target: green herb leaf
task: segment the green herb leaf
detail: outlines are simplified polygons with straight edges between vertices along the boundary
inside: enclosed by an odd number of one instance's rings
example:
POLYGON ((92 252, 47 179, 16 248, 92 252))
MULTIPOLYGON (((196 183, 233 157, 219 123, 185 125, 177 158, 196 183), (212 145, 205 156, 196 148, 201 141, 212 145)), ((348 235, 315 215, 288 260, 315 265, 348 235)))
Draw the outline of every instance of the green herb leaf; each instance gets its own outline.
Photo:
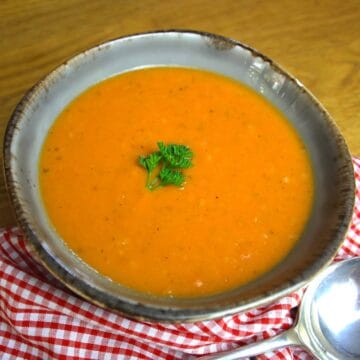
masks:
POLYGON ((141 156, 140 156, 138 160, 140 164, 141 165, 150 173, 157 167, 159 163, 162 158, 162 156, 160 152, 155 152, 145 157, 141 156))
POLYGON ((171 167, 176 168, 188 168, 192 166, 192 160, 193 154, 189 147, 182 145, 174 144, 164 145, 163 142, 158 142, 158 146, 161 154, 164 158, 169 163, 171 167))
POLYGON ((147 174, 146 187, 152 191, 167 185, 172 185, 180 187, 183 186, 185 179, 185 175, 179 170, 188 168, 192 166, 192 160, 193 154, 189 147, 184 145, 172 144, 166 145, 162 142, 158 142, 159 151, 155 151, 147 156, 140 156, 138 159, 139 164, 147 170, 147 174), (155 169, 159 170, 155 176, 153 173, 155 169))
POLYGON ((168 168, 162 168, 159 174, 159 177, 161 181, 161 185, 163 186, 168 185, 174 185, 179 187, 182 186, 185 179, 185 177, 180 171, 168 168))

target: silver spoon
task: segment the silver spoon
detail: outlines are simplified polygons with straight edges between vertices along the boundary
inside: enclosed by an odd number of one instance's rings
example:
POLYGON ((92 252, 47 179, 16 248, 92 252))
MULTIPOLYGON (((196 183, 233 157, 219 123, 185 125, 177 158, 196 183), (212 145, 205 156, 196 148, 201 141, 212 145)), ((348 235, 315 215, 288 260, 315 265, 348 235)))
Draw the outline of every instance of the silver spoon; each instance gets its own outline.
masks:
POLYGON ((304 295, 299 312, 297 321, 294 327, 272 338, 236 349, 212 355, 200 357, 203 360, 212 360, 216 359, 233 360, 256 355, 287 346, 300 346, 317 358, 323 360, 360 360, 360 256, 331 265, 317 276, 315 280, 311 282, 304 295))

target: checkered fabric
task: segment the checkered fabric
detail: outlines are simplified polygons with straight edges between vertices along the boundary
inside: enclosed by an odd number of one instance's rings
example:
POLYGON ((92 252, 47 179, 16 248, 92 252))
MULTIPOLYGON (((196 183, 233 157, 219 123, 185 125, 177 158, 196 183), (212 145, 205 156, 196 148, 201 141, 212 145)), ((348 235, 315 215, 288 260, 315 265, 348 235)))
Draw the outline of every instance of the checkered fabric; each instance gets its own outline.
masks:
MULTIPOLYGON (((105 359, 190 359, 200 355, 218 352, 270 337, 292 326, 294 318, 292 310, 299 305, 303 293, 303 289, 285 297, 275 303, 222 319, 183 324, 148 323, 131 320, 96 306, 80 298, 64 287, 31 257, 22 233, 16 228, 0 230, 0 359, 105 359)), ((353 159, 357 183, 356 204, 351 225, 346 238, 336 258, 339 261, 346 258, 360 256, 360 159, 353 159)), ((257 359, 312 359, 307 353, 297 348, 286 348, 260 355, 257 359)))

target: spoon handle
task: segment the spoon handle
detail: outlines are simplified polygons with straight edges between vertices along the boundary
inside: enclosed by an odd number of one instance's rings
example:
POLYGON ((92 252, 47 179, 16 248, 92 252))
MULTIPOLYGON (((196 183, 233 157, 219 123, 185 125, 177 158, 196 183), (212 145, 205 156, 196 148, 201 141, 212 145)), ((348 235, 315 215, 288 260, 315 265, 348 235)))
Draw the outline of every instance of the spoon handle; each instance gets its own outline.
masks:
POLYGON ((246 357, 258 355, 265 352, 277 349, 283 347, 291 345, 302 345, 301 341, 300 341, 296 332, 293 328, 292 328, 271 338, 247 345, 240 348, 218 353, 213 355, 206 355, 197 359, 206 360, 213 360, 217 359, 228 360, 234 360, 246 357))

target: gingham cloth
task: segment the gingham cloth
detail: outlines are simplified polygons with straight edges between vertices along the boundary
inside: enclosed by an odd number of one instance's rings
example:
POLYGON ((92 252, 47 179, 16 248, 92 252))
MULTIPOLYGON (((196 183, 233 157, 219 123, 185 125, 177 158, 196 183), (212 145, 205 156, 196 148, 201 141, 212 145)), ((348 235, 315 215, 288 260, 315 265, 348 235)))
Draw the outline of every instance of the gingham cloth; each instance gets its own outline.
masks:
MULTIPOLYGON (((128 319, 84 301, 65 288, 31 257, 21 232, 16 228, 0 230, 0 359, 125 359, 190 359, 199 355, 227 350, 272 336, 292 326, 294 319, 293 309, 299 305, 304 289, 283 298, 278 302, 243 313, 221 319, 185 324, 168 324, 140 322, 128 319)), ((360 159, 353 159, 357 183, 356 204, 351 225, 346 238, 336 258, 337 261, 351 257, 360 256, 360 159)), ((257 359, 312 359, 310 355, 298 348, 286 348, 261 355, 257 359)))

